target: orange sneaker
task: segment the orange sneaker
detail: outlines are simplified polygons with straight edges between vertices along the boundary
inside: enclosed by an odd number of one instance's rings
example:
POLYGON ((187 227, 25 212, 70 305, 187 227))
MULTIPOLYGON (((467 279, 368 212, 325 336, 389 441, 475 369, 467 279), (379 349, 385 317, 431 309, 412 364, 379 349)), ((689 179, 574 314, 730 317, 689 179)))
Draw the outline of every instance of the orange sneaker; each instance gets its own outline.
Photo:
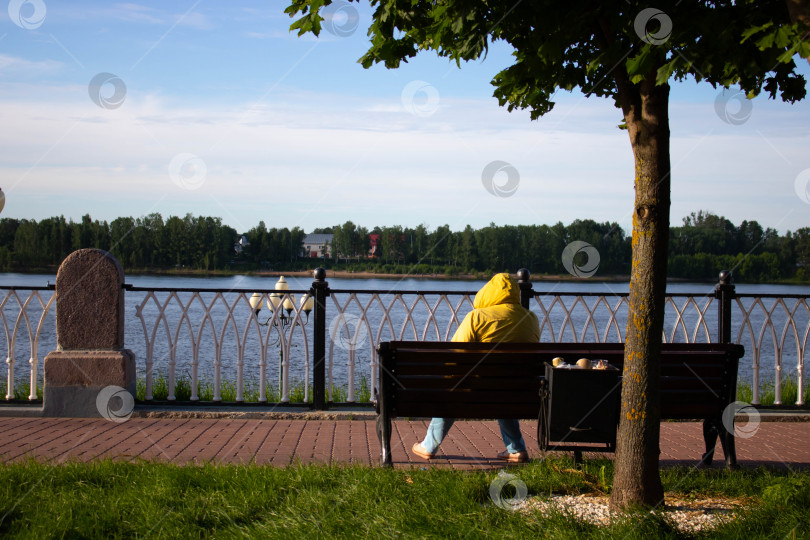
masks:
POLYGON ((431 460, 434 456, 434 454, 429 453, 423 446, 421 443, 417 442, 412 446, 412 452, 418 456, 426 460, 431 460))
POLYGON ((507 449, 497 454, 497 458, 509 462, 518 463, 527 462, 529 459, 527 451, 522 451, 514 453, 509 453, 507 449))

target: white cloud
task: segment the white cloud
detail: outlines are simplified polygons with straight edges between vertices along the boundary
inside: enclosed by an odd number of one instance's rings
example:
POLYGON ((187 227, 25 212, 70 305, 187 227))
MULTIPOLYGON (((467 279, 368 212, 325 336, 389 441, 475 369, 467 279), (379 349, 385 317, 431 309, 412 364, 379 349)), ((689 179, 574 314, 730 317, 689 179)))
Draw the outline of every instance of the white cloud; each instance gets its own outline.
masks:
POLYGON ((244 33, 245 37, 252 39, 258 39, 262 40, 267 39, 274 39, 287 38, 289 33, 290 32, 271 31, 265 32, 261 32, 249 31, 244 33))
POLYGON ((209 30, 214 28, 215 26, 209 17, 199 12, 190 12, 180 16, 177 22, 178 25, 185 26, 200 30, 209 30))
POLYGON ((165 24, 165 19, 161 12, 154 8, 143 5, 131 3, 114 4, 112 10, 108 12, 115 17, 124 21, 145 23, 152 24, 165 24))
POLYGON ((165 11, 148 6, 132 3, 122 3, 120 4, 115 4, 112 9, 107 12, 112 16, 123 21, 159 25, 171 25, 176 24, 180 26, 185 26, 201 30, 207 30, 215 28, 209 17, 199 12, 193 11, 185 13, 169 13, 165 11))
MULTIPOLYGON (((77 218, 87 212, 100 219, 155 212, 217 215, 240 230, 250 228, 261 219, 276 226, 325 226, 351 219, 363 225, 420 223, 482 226, 490 223, 551 223, 582 218, 618 222, 629 232, 633 193, 633 161, 627 134, 615 128, 618 112, 608 103, 591 100, 564 102, 539 122, 529 122, 527 113, 508 114, 491 101, 442 99, 442 106, 429 119, 406 114, 396 99, 341 98, 325 94, 274 95, 271 104, 186 106, 132 90, 121 109, 101 110, 88 99, 77 102, 15 99, 14 104, 1 102, 6 129, 0 132, 0 182, 9 199, 3 216, 44 218, 55 213, 77 218), (483 168, 494 159, 509 162, 520 172, 520 186, 513 197, 501 199, 488 194, 480 181, 483 168), (180 153, 196 154, 206 164, 207 176, 198 190, 182 190, 169 176, 168 165, 180 153)), ((810 166, 806 152, 808 136, 786 134, 768 124, 765 110, 759 123, 729 128, 699 107, 673 105, 672 176, 672 223, 679 224, 681 216, 705 207, 738 222, 749 218, 784 231, 807 225, 806 206, 796 198, 792 183, 799 171, 810 166)))
POLYGON ((64 63, 53 60, 32 61, 21 58, 0 53, 0 74, 6 77, 13 76, 17 78, 28 78, 54 75, 64 70, 64 63))

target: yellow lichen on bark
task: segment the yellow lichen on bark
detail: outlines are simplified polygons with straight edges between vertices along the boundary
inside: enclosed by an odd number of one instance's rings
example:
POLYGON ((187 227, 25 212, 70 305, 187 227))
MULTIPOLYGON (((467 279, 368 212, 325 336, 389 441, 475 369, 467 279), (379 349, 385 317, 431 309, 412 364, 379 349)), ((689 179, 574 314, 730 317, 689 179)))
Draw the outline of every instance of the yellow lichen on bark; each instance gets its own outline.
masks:
POLYGON ((627 420, 632 421, 638 420, 646 418, 646 413, 643 409, 637 410, 636 408, 632 408, 626 415, 627 420))
POLYGON ((637 373, 629 373, 625 372, 624 377, 629 379, 633 379, 637 382, 641 382, 641 376, 637 373))

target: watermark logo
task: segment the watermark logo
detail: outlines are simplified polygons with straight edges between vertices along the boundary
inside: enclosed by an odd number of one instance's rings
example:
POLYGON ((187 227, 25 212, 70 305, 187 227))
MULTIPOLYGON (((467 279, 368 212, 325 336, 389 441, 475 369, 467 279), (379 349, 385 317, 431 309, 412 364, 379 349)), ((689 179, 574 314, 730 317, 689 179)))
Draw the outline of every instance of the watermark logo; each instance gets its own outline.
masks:
POLYGON ((723 122, 733 125, 742 125, 750 118, 753 108, 753 103, 742 90, 729 90, 725 89, 718 94, 715 100, 715 110, 717 115, 723 122))
POLYGON ((724 410, 722 416, 722 424, 729 433, 733 433, 736 438, 752 438, 757 432, 761 421, 760 414, 754 406, 748 403, 740 401, 735 401, 727 406, 724 410), (747 416, 747 421, 742 422, 734 420, 739 415, 743 415, 747 416))
POLYGON ((668 40, 672 33, 673 25, 671 18, 664 12, 656 8, 646 8, 639 12, 634 21, 634 28, 636 33, 641 40, 652 45, 660 45, 664 43, 668 40), (649 24, 654 21, 658 24, 658 29, 654 33, 648 30, 649 24))
POLYGON ((413 115, 424 118, 432 116, 439 107, 440 97, 438 90, 428 82, 420 80, 414 80, 407 84, 404 88, 401 94, 401 102, 406 111, 413 115))
POLYGON ((520 176, 516 168, 509 163, 497 160, 491 162, 484 167, 481 178, 483 186, 491 194, 502 198, 511 197, 517 191, 520 181, 520 176), (495 180, 500 179, 500 181, 495 180))
POLYGON ((328 32, 340 38, 351 36, 357 29, 359 25, 359 14, 356 8, 347 2, 343 1, 337 1, 327 6, 320 12, 324 19, 322 27, 328 32))
POLYGON ((800 172, 797 176, 794 185, 795 191, 800 200, 807 204, 810 204, 810 167, 800 172))
POLYGON ((39 27, 43 24, 46 14, 46 4, 41 0, 10 0, 8 7, 8 13, 11 21, 19 27, 25 29, 35 29, 39 27))
POLYGON ((516 510, 527 497, 528 491, 526 484, 521 480, 517 476, 500 471, 497 476, 490 485, 489 493, 491 499, 496 506, 505 510, 516 510), (514 492, 514 496, 507 498, 503 498, 503 492, 505 487, 509 485, 514 492))
POLYGON ((124 81, 116 75, 109 73, 103 72, 94 76, 91 80, 88 86, 88 93, 92 101, 98 106, 105 109, 117 109, 122 105, 125 99, 127 91, 124 81))
POLYGON ((360 348, 368 339, 369 332, 361 317, 351 314, 346 314, 342 313, 337 317, 331 320, 329 327, 329 332, 330 340, 339 348, 349 351, 354 351, 360 348))
POLYGON ((582 241, 573 241, 564 248, 562 255, 562 262, 564 267, 568 273, 576 277, 582 277, 587 278, 592 276, 597 272, 600 262, 600 256, 598 250, 589 243, 582 241), (577 255, 582 254, 587 258, 583 264, 577 264, 577 255))
POLYGON ((174 156, 169 165, 168 169, 171 180, 182 189, 191 190, 199 189, 204 183, 207 173, 207 167, 204 161, 196 155, 189 153, 181 153, 174 156))
POLYGON ((97 410, 102 417, 113 422, 118 423, 124 422, 130 418, 133 412, 135 403, 133 395, 124 388, 115 385, 111 385, 102 389, 98 394, 96 400, 97 410))

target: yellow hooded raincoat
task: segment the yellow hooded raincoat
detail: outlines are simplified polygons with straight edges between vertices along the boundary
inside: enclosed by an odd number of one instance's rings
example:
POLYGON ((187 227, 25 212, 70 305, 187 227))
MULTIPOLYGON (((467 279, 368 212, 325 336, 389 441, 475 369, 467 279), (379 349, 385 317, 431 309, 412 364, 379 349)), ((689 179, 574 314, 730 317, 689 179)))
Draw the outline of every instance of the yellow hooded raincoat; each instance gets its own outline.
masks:
POLYGON ((515 280, 507 273, 497 274, 476 294, 473 305, 474 309, 464 319, 452 338, 453 342, 539 342, 540 338, 539 322, 535 314, 521 306, 519 288, 515 280))

